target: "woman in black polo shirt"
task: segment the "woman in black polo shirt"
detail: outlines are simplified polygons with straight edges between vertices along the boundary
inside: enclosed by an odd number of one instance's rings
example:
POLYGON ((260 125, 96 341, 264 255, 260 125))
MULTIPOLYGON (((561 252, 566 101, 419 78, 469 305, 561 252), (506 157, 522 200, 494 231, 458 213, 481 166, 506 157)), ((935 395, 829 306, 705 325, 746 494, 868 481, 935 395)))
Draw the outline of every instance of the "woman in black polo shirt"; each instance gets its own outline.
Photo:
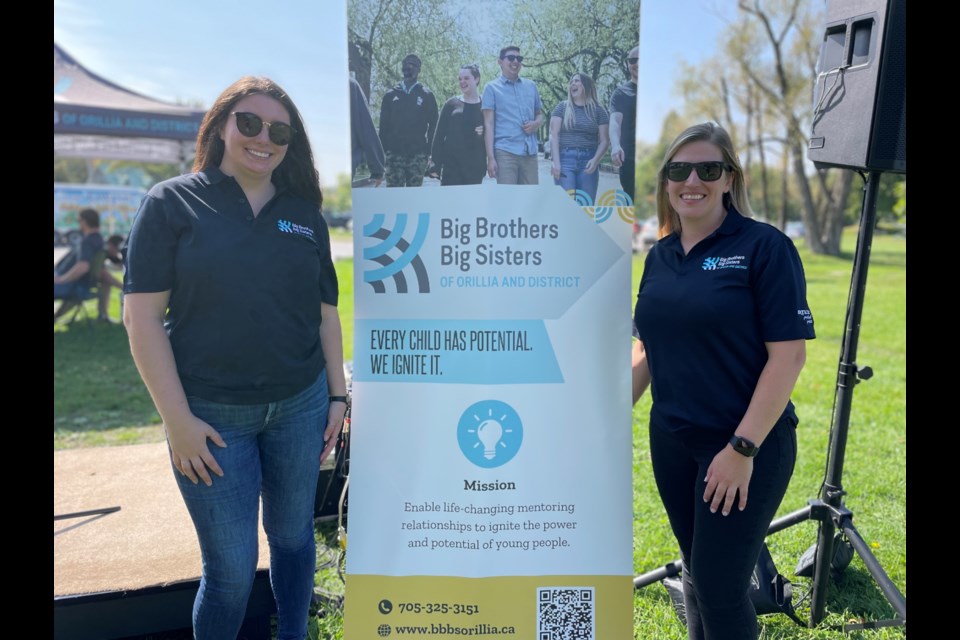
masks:
POLYGON ((235 638, 243 620, 258 561, 258 508, 262 499, 263 523, 270 547, 271 582, 277 602, 279 639, 304 639, 313 586, 315 559, 313 510, 320 463, 333 449, 346 407, 341 330, 336 308, 338 289, 326 226, 320 214, 322 194, 302 118, 288 94, 268 78, 243 77, 225 90, 206 114, 199 130, 194 172, 158 184, 145 196, 130 234, 125 277, 125 322, 134 359, 162 419, 179 488, 196 527, 203 560, 203 573, 193 612, 194 635, 197 639, 235 638))
POLYGON ((787 489, 796 458, 796 413, 789 397, 805 361, 805 340, 814 338, 813 320, 807 305, 803 268, 793 242, 772 226, 752 220, 741 168, 728 133, 710 122, 686 129, 669 147, 659 173, 657 204, 661 238, 647 256, 634 314, 639 339, 633 349, 633 402, 651 385, 653 400, 650 416, 650 442, 654 476, 682 555, 684 596, 689 637, 693 639, 755 639, 758 634, 756 615, 748 595, 749 581, 769 526, 787 489))

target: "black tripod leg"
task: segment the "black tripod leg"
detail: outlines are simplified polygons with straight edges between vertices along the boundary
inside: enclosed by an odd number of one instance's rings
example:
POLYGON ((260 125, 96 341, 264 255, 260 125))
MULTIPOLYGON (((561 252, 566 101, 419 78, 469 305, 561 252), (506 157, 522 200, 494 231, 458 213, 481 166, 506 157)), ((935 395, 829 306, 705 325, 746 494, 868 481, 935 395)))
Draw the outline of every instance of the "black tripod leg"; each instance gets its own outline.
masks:
POLYGON ((905 598, 890 579, 870 550, 867 544, 857 531, 849 519, 844 519, 841 524, 841 528, 857 553, 863 561, 869 572, 896 612, 897 616, 906 621, 906 609, 905 598))
POLYGON ((828 582, 830 578, 831 562, 834 551, 835 526, 831 520, 822 520, 819 528, 811 600, 810 628, 816 627, 824 617, 828 582))
POLYGON ((774 520, 770 525, 767 534, 771 535, 789 527, 811 519, 812 507, 808 506, 774 520))
POLYGON ((634 586, 636 590, 659 581, 665 578, 677 575, 682 571, 682 564, 680 560, 676 560, 660 568, 641 575, 634 578, 634 586))
MULTIPOLYGON (((633 581, 636 590, 680 573, 682 569, 682 564, 680 560, 676 560, 660 568, 635 577, 633 581)), ((810 519, 813 507, 808 506, 784 516, 772 522, 768 530, 768 535, 775 533, 788 527, 810 519)))

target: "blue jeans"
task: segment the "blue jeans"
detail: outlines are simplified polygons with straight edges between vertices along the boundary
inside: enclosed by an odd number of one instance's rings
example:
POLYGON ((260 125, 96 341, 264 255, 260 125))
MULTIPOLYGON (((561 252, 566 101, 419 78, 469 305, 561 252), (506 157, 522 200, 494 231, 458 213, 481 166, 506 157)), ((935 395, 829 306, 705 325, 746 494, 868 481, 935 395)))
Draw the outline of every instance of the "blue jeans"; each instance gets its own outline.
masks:
POLYGON ((314 506, 328 406, 326 371, 310 387, 290 398, 276 402, 251 405, 222 404, 188 396, 191 412, 215 428, 227 443, 227 449, 210 444, 211 452, 225 473, 222 478, 211 473, 213 486, 193 482, 174 470, 179 487, 198 534, 202 557, 202 575, 193 610, 194 637, 198 640, 235 640, 244 619, 258 561, 258 531, 259 501, 263 502, 263 524, 270 548, 270 579, 277 606, 279 640, 303 640, 306 636, 308 611, 313 592, 316 554, 313 522, 314 506))
POLYGON ((59 300, 71 298, 84 299, 89 298, 89 287, 84 286, 81 282, 77 281, 66 283, 54 283, 53 288, 53 300, 59 300))
POLYGON ((596 148, 568 147, 561 147, 559 155, 561 171, 559 180, 555 179, 555 184, 561 186, 565 191, 576 190, 581 190, 589 196, 590 202, 585 206, 593 206, 595 202, 599 178, 599 169, 589 174, 585 172, 586 166, 596 153, 596 148))

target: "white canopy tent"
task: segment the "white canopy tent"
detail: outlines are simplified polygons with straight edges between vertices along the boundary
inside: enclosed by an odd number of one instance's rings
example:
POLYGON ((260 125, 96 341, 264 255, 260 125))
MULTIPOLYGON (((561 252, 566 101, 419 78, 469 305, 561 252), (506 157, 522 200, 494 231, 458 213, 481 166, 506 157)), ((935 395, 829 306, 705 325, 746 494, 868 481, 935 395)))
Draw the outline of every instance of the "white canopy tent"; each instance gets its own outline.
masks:
POLYGON ((205 112, 156 100, 129 90, 89 71, 54 42, 54 154, 61 156, 128 160, 180 164, 184 169, 193 156, 199 126, 205 112))

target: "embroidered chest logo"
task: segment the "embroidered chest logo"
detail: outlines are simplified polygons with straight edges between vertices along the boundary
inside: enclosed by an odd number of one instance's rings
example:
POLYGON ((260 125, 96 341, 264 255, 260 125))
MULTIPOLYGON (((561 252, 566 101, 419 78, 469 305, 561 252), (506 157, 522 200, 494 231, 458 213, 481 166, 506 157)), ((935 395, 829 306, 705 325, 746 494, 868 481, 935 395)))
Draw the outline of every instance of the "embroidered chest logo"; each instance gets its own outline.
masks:
POLYGON ((737 255, 738 256, 720 257, 711 257, 705 258, 702 264, 702 270, 709 271, 732 268, 735 269, 747 269, 745 262, 745 256, 737 255))
POLYGON ((417 102, 417 106, 422 106, 423 102, 423 98, 420 96, 418 96, 417 99, 416 104, 417 102))
POLYGON ((314 239, 314 232, 311 228, 297 224, 287 220, 280 219, 277 224, 278 228, 281 232, 299 235, 310 239, 314 239))

